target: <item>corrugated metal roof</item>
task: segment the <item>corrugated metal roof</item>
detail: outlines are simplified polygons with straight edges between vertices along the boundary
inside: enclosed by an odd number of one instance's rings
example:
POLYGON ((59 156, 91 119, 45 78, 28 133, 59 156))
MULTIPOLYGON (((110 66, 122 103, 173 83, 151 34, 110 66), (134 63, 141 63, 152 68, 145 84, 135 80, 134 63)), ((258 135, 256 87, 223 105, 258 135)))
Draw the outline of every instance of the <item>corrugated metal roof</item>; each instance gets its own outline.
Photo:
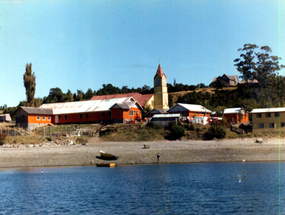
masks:
POLYGON ((180 114, 156 114, 151 118, 175 118, 180 117, 180 114))
POLYGON ((285 107, 280 107, 282 108, 262 108, 254 109, 249 113, 263 113, 278 112, 285 112, 285 107))
POLYGON ((178 106, 180 106, 190 111, 199 112, 205 112, 209 113, 213 112, 200 105, 194 104, 189 104, 177 103, 176 105, 170 108, 167 112, 171 112, 171 110, 178 106))
POLYGON ((81 101, 75 102, 55 103, 48 104, 44 104, 39 108, 49 108, 53 110, 53 114, 56 115, 61 114, 80 113, 95 112, 110 111, 110 108, 117 103, 124 103, 131 102, 132 98, 130 97, 126 97, 128 98, 119 98, 111 99, 97 100, 81 101))

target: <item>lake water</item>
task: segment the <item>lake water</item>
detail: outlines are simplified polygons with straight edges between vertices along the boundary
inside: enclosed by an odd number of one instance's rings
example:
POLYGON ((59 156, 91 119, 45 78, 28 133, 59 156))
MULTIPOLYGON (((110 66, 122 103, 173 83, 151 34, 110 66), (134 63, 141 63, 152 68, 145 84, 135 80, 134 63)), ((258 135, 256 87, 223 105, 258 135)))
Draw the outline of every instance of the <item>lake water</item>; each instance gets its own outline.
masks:
POLYGON ((0 173, 0 214, 280 214, 285 214, 285 204, 284 199, 285 195, 284 178, 285 163, 238 163, 209 163, 205 164, 153 165, 129 166, 120 166, 113 168, 83 167, 61 168, 39 168, 16 170, 5 170, 0 173), (279 177, 279 167, 281 173, 279 177))

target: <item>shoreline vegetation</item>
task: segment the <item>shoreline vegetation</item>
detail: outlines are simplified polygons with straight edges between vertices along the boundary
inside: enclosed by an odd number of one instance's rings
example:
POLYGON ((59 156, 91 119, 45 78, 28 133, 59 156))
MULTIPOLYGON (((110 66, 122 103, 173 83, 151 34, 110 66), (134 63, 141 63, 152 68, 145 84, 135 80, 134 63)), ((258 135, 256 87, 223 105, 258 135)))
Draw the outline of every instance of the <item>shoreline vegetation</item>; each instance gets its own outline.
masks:
MULTIPOLYGON (((202 135, 206 132, 208 128, 204 126, 196 125, 189 130, 185 128, 185 135, 177 140, 164 139, 169 135, 167 129, 156 127, 142 127, 136 124, 123 125, 119 124, 116 125, 106 126, 103 133, 99 137, 99 133, 91 136, 65 135, 57 137, 37 135, 35 134, 23 136, 7 136, 0 148, 0 168, 56 167, 79 166, 94 166, 98 163, 116 163, 116 165, 164 164, 201 163, 228 162, 268 162, 285 161, 285 137, 278 135, 279 133, 266 132, 260 133, 252 133, 241 135, 232 132, 227 127, 225 139, 203 140, 202 135), (116 160, 104 160, 100 158, 100 150, 113 154, 119 158, 116 160), (160 158, 158 162, 156 153, 160 153, 160 158), (255 141, 260 138, 264 139, 260 142, 255 141)), ((87 132, 87 128, 80 127, 81 131, 87 132)), ((59 130, 56 126, 48 130, 59 130)), ((89 125, 93 127, 93 131, 95 125, 89 125)), ((78 133, 77 129, 74 133, 78 133)))

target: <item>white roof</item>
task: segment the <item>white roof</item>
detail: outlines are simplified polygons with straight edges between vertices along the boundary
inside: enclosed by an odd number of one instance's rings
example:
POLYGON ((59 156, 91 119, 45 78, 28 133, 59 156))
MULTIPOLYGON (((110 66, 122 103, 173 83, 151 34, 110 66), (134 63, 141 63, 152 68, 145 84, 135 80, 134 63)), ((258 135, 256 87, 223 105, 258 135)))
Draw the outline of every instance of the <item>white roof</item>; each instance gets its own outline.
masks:
POLYGON ((241 108, 228 108, 224 109, 224 114, 238 113, 241 111, 241 108))
POLYGON ((151 118, 179 118, 180 116, 180 114, 156 114, 151 118))
POLYGON ((254 109, 249 113, 263 113, 278 112, 285 112, 285 107, 280 107, 282 108, 262 108, 254 109))
POLYGON ((194 104, 189 104, 177 103, 177 104, 169 109, 168 112, 175 111, 177 110, 176 109, 178 110, 177 111, 181 111, 179 110, 178 109, 180 108, 177 108, 179 106, 182 107, 187 110, 197 112, 205 112, 209 113, 213 112, 200 105, 194 104))
POLYGON ((78 113, 99 112, 106 111, 110 111, 111 107, 118 103, 124 103, 133 101, 133 98, 129 97, 125 98, 118 98, 112 99, 94 100, 82 101, 72 102, 56 103, 44 104, 39 107, 42 108, 48 108, 53 110, 53 114, 61 114, 78 113))

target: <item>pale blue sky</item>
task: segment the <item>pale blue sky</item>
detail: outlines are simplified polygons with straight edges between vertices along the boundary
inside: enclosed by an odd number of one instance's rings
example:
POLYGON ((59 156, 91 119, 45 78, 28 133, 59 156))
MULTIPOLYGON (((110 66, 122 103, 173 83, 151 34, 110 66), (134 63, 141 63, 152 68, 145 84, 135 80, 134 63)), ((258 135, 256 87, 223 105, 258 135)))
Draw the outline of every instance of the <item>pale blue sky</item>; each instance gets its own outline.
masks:
MULTIPOLYGON (((239 56, 237 49, 242 48, 244 44, 251 43, 260 46, 267 45, 271 47, 274 55, 279 55, 285 59, 285 38, 284 34, 285 16, 285 1, 245 0, 112 0, 98 0, 90 1, 84 0, 18 1, 8 1, 0 0, 0 105, 17 106, 20 101, 26 100, 23 76, 27 62, 32 64, 32 69, 36 76, 36 98, 47 96, 51 88, 60 87, 65 94, 69 88, 74 94, 78 89, 86 92, 88 88, 98 90, 104 84, 110 83, 118 87, 126 86, 137 88, 146 84, 152 87, 154 74, 160 61, 168 83, 173 83, 174 77, 178 83, 193 85, 201 83, 210 84, 213 78, 222 74, 239 75, 235 68, 233 60, 239 56)), ((280 74, 285 75, 285 70, 280 74)))

